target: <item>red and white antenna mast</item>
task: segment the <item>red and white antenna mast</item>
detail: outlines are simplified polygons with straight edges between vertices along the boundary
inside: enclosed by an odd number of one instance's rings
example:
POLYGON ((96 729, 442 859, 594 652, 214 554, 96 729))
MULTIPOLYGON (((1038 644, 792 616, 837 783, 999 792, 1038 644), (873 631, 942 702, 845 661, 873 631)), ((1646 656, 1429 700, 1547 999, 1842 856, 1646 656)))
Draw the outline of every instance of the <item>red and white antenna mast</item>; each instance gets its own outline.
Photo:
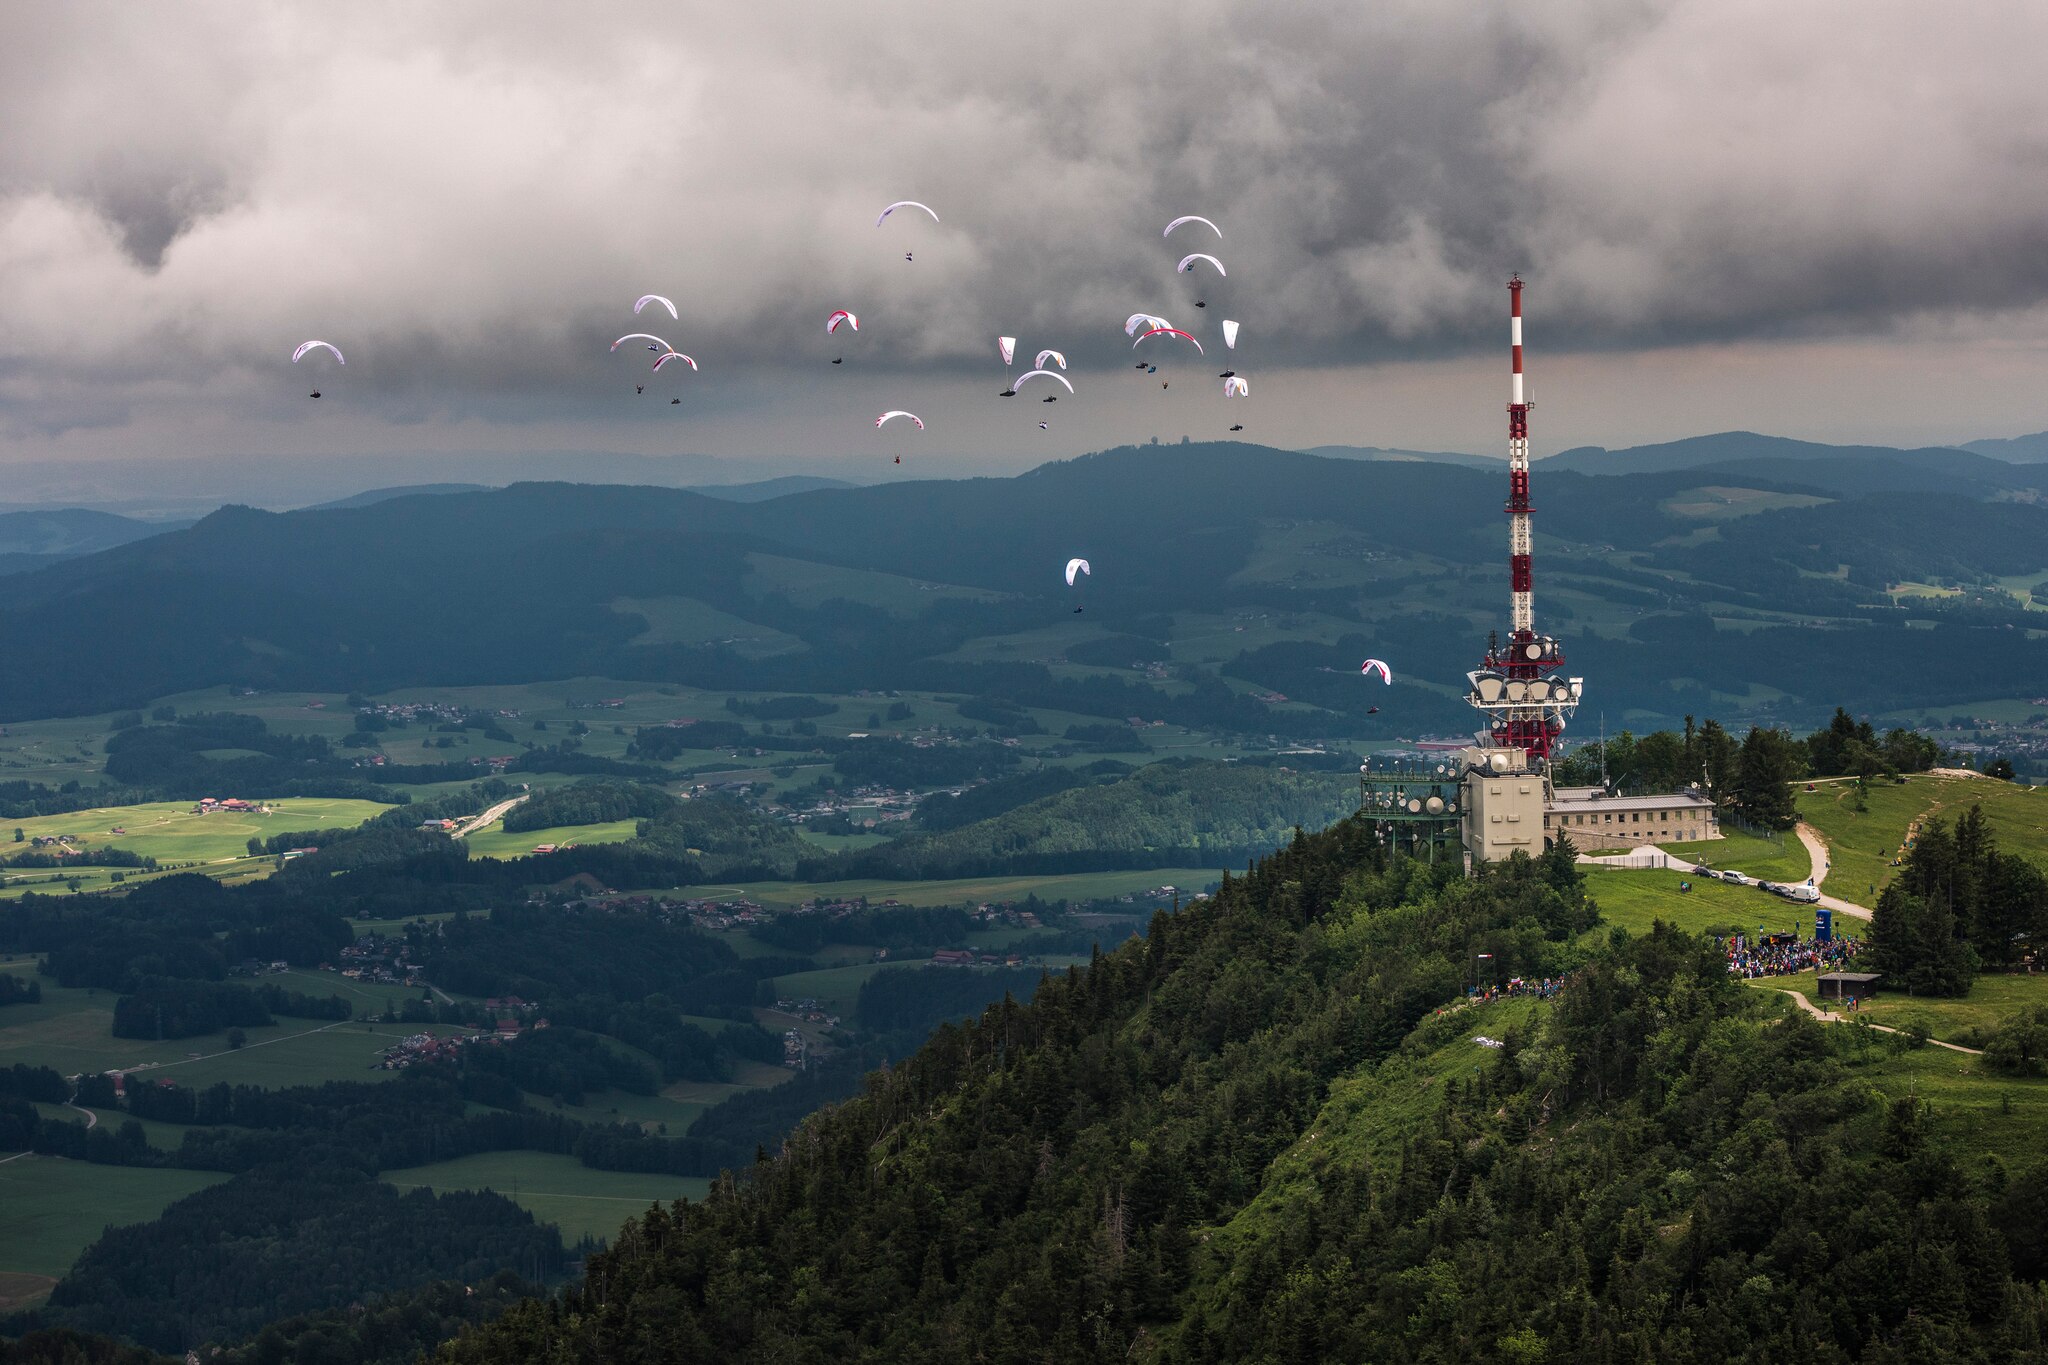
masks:
POLYGON ((1517 274, 1509 282, 1511 309, 1511 401, 1508 407, 1510 491, 1505 510, 1510 520, 1511 629, 1507 642, 1491 642, 1483 666, 1467 676, 1473 685, 1467 701, 1486 715, 1486 739, 1493 747, 1523 749, 1532 761, 1546 760, 1580 698, 1583 679, 1563 677, 1558 671, 1566 661, 1556 640, 1536 633, 1533 623, 1533 566, 1528 439, 1529 404, 1523 386, 1522 280, 1517 274))

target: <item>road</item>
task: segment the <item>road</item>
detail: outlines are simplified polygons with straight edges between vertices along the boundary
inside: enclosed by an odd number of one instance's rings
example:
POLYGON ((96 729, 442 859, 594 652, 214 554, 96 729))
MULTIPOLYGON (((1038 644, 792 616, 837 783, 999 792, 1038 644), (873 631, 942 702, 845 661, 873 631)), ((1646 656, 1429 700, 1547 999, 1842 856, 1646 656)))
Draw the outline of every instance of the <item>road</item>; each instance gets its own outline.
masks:
MULTIPOLYGON (((1815 828, 1803 821, 1795 826, 1799 837, 1809 853, 1812 879, 1816 887, 1823 886, 1829 866, 1829 853, 1826 843, 1815 828)), ((1817 904, 1840 914, 1867 921, 1873 917, 1870 909, 1830 895, 1823 891, 1817 904)))
POLYGON ((459 825, 450 835, 454 838, 464 838, 497 822, 512 808, 528 799, 528 794, 522 794, 496 804, 459 825))

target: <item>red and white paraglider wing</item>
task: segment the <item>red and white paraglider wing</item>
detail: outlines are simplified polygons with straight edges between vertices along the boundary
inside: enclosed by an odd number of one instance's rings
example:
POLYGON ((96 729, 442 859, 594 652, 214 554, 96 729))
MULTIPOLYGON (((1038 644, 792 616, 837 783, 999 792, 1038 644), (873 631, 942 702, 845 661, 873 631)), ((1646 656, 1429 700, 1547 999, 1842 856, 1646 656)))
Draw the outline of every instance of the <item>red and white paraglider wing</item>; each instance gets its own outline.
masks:
POLYGON ((1387 664, 1380 660, 1370 658, 1365 660, 1361 668, 1362 675, 1369 676, 1377 670, 1384 683, 1391 685, 1391 675, 1387 664))

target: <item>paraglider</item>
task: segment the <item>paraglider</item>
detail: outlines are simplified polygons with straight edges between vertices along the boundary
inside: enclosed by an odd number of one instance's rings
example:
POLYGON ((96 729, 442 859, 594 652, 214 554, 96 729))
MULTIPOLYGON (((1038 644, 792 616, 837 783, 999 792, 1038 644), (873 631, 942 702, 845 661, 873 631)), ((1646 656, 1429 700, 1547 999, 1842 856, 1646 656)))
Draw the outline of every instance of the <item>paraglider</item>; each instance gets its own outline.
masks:
POLYGON ((1227 429, 1231 432, 1241 432, 1244 428, 1242 424, 1236 424, 1227 429))
POLYGON ((309 395, 310 398, 317 399, 323 396, 320 391, 314 390, 309 395))
POLYGON ((1007 397, 1017 396, 1017 390, 1013 387, 1000 392, 998 396, 1007 397))
POLYGON ((1074 586, 1078 575, 1093 575, 1088 560, 1077 557, 1070 559, 1065 568, 1065 581, 1069 587, 1074 586))
POLYGON ((843 363, 843 357, 833 359, 832 364, 837 365, 843 363))
POLYGON ((1139 335, 1134 343, 1134 348, 1144 340, 1158 335, 1173 335, 1181 337, 1187 340, 1196 347, 1198 353, 1205 354, 1199 340, 1186 331, 1170 327, 1155 327, 1139 335))
POLYGON ((1226 398, 1248 396, 1248 381, 1240 377, 1231 377, 1225 379, 1223 383, 1223 391, 1226 398))
POLYGON ((656 373, 667 363, 674 360, 682 360, 694 372, 700 369, 694 359, 682 353, 671 350, 658 358, 654 364, 653 368, 656 373))
POLYGON ((680 398, 671 398, 671 405, 680 405, 680 398))
POLYGON ((636 390, 636 394, 644 394, 644 384, 636 384, 635 388, 636 390))
POLYGON ((1227 370, 1218 374, 1218 378, 1225 379, 1229 379, 1235 377, 1236 373, 1234 370, 1227 370))
POLYGON ((999 351, 1003 362, 1006 366, 1013 364, 1016 338, 1009 336, 999 336, 997 339, 999 351))
POLYGON ((1042 421, 1038 424, 1039 430, 1049 430, 1049 422, 1042 421))
POLYGON ((1376 706, 1368 708, 1367 715, 1374 715, 1379 713, 1380 708, 1376 706))
POLYGON ((1034 368, 1043 369, 1048 358, 1053 360, 1062 371, 1068 368, 1065 358, 1060 352, 1050 349, 1040 351, 1034 360, 1034 368))
POLYGON ((1124 328, 1126 336, 1136 336, 1141 328, 1170 328, 1172 324, 1162 317, 1136 312, 1127 319, 1124 328))
POLYGON ((1221 240, 1223 236, 1220 229, 1211 221, 1204 217, 1196 215, 1185 215, 1176 218, 1169 223, 1164 230, 1163 237, 1168 237, 1177 227, 1190 223, 1200 223, 1211 228, 1221 240))
POLYGON ((1055 380, 1065 386, 1070 394, 1074 392, 1073 385, 1062 375, 1055 371, 1040 369, 1034 369, 1021 376, 1012 383, 1012 392, 1019 391, 1027 381, 1036 377, 1045 377, 1055 380))
POLYGON ((319 340, 309 340, 299 345, 295 350, 291 360, 296 363, 311 350, 315 348, 323 348, 335 355, 337 362, 345 364, 345 359, 340 351, 330 343, 319 340))
POLYGON ((841 309, 835 311, 829 316, 826 328, 828 335, 833 334, 842 322, 850 326, 851 330, 857 333, 859 329, 859 322, 857 317, 849 311, 841 309))
POLYGON ((1054 403, 1058 401, 1057 396, 1055 395, 1050 395, 1041 400, 1044 403, 1054 403))
POLYGON ((1378 672, 1386 684, 1391 685, 1391 675, 1387 664, 1377 658, 1367 658, 1361 667, 1361 675, 1370 676, 1374 671, 1378 672))
POLYGON ((658 303, 665 307, 670 313, 672 318, 679 320, 679 314, 674 303, 666 297, 655 294, 648 294, 640 297, 634 305, 633 311, 636 316, 640 314, 643 308, 650 303, 658 303))
POLYGON ((1206 253, 1192 253, 1182 259, 1177 267, 1177 272, 1181 273, 1190 272, 1195 261, 1206 261, 1215 267, 1219 274, 1227 277, 1227 272, 1219 259, 1206 253))
POLYGON ((886 207, 878 217, 875 224, 879 229, 886 219, 898 209, 903 208, 914 208, 919 209, 930 215, 935 223, 940 221, 935 211, 925 204, 915 201, 898 201, 886 207))
POLYGON ((637 333, 624 335, 613 342, 610 349, 613 353, 627 340, 640 339, 660 344, 658 348, 652 346, 648 349, 655 349, 674 350, 665 340, 651 334, 637 333))
POLYGON ((1206 303, 1203 301, 1197 300, 1194 305, 1198 308, 1206 308, 1206 303))
POLYGON ((900 417, 907 418, 913 422, 919 430, 923 430, 925 426, 921 419, 914 414, 903 410, 891 410, 880 415, 875 421, 876 428, 880 428, 889 420, 900 417))
POLYGON ((1239 330, 1239 322, 1232 320, 1224 320, 1221 325, 1222 332, 1227 349, 1234 349, 1239 330))

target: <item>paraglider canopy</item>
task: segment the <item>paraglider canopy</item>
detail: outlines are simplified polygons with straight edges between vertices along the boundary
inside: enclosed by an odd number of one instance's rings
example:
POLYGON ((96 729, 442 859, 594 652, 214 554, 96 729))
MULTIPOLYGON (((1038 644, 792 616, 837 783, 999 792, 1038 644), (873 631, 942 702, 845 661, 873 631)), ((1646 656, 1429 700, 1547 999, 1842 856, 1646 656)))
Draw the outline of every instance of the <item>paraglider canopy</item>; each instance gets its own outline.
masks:
POLYGON ((850 326, 856 334, 859 330, 859 323, 857 317, 848 310, 840 309, 833 312, 828 318, 826 329, 828 334, 834 333, 839 325, 843 322, 850 326))
POLYGON ((1074 585, 1078 575, 1093 575, 1090 566, 1086 559, 1076 557, 1069 560, 1066 566, 1065 573, 1066 582, 1070 587, 1074 585))
POLYGON ((880 415, 875 422, 876 427, 880 428, 889 420, 900 417, 907 418, 913 422, 919 430, 923 430, 925 426, 921 419, 914 414, 903 410, 891 410, 880 415))
POLYGON ((1215 267, 1220 275, 1227 276, 1227 272, 1218 258, 1205 253, 1192 253, 1181 260, 1177 268, 1178 272, 1190 272, 1195 261, 1206 261, 1215 267))
POLYGON ((679 360, 687 364, 694 373, 699 368, 694 359, 680 352, 671 351, 657 358, 652 369, 657 372, 669 361, 679 360))
POLYGON ((1173 335, 1181 337, 1187 340, 1197 348, 1198 353, 1205 354, 1200 342, 1190 334, 1180 329, 1168 327, 1157 327, 1149 330, 1140 335, 1134 343, 1134 347, 1142 341, 1151 337, 1162 335, 1173 335))
POLYGON ((1172 324, 1162 317, 1141 313, 1133 313, 1126 321, 1124 328, 1126 336, 1135 336, 1141 328, 1168 329, 1172 324))
POLYGON ((1239 329, 1239 322, 1232 320, 1224 320, 1221 325, 1226 347, 1230 349, 1234 349, 1239 329))
POLYGON ((1039 369, 1035 369, 1019 377, 1012 385, 1012 392, 1020 390, 1025 382, 1032 378, 1041 376, 1053 379, 1065 386, 1070 394, 1074 392, 1072 384, 1062 375, 1054 371, 1039 369))
POLYGON ((330 343, 320 340, 309 340, 299 345, 295 350, 292 357, 293 363, 297 363, 304 355, 314 348, 324 348, 334 354, 338 362, 345 364, 345 359, 340 351, 330 343))
POLYGON ((1368 658, 1364 662, 1361 668, 1362 675, 1369 676, 1376 670, 1386 684, 1391 685, 1391 675, 1387 664, 1378 659, 1368 658))
POLYGON ((1016 342, 1016 338, 1011 336, 1001 336, 997 337, 999 352, 1003 362, 1006 366, 1013 363, 1016 342))
POLYGON ((1211 221, 1204 217, 1196 215, 1185 215, 1176 218, 1169 223, 1164 230, 1163 237, 1169 236, 1176 228, 1189 223, 1199 223, 1212 229, 1221 240, 1223 236, 1220 229, 1211 221))
POLYGON ((634 305, 633 310, 636 316, 640 314, 643 308, 650 303, 658 303, 665 307, 670 313, 672 318, 679 320, 679 315, 674 303, 666 297, 655 294, 648 294, 640 297, 634 305))
POLYGON ((1068 367, 1064 355, 1055 350, 1047 349, 1039 352, 1034 362, 1034 369, 1043 369, 1048 359, 1053 360, 1062 371, 1068 367))
POLYGON ((1223 385, 1223 392, 1226 397, 1248 396, 1248 381, 1241 377, 1232 376, 1225 379, 1223 385))
POLYGON ((664 339, 651 334, 635 333, 620 337, 612 343, 610 350, 615 352, 626 340, 641 339, 657 343, 665 350, 674 350, 664 339))
POLYGON ((932 217, 935 223, 940 221, 938 215, 929 206, 917 201, 898 201, 887 206, 878 217, 876 221, 876 227, 881 227, 884 221, 899 208, 915 208, 923 211, 932 217))

